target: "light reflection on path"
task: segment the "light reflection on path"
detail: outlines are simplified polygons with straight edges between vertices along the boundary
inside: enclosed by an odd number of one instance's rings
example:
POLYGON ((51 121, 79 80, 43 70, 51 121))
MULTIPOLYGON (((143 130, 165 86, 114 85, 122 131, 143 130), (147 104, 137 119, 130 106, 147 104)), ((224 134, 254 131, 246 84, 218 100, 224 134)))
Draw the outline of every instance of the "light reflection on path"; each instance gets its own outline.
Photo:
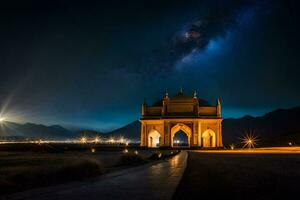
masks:
POLYGON ((230 154, 300 154, 300 147, 267 147, 265 148, 258 148, 250 149, 244 148, 244 149, 226 150, 192 150, 195 152, 206 153, 210 153, 223 154, 221 153, 230 154))
POLYGON ((18 199, 31 200, 64 200, 69 199, 76 200, 87 199, 92 200, 97 199, 141 199, 145 200, 149 199, 153 200, 158 199, 171 199, 182 176, 186 166, 187 156, 187 152, 183 151, 179 154, 170 159, 152 164, 136 167, 105 175, 95 180, 91 181, 80 182, 64 185, 32 190, 15 194, 3 199, 10 199, 14 200, 18 199))

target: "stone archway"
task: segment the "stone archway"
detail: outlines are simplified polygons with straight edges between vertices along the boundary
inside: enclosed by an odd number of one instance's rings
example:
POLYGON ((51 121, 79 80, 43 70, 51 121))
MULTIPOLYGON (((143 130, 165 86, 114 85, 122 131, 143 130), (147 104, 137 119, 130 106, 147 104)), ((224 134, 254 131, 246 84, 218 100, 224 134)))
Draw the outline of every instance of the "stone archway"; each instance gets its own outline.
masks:
POLYGON ((202 141, 203 147, 216 147, 216 135, 214 131, 210 129, 207 129, 202 135, 202 139, 201 137, 202 141))
POLYGON ((191 138, 192 132, 191 128, 186 125, 182 123, 180 123, 176 124, 176 125, 172 127, 171 132, 171 145, 173 148, 174 144, 174 137, 177 132, 181 130, 182 131, 187 135, 188 141, 188 145, 190 148, 191 142, 191 138))
POLYGON ((149 131, 148 136, 148 147, 155 148, 159 147, 160 145, 160 141, 161 135, 157 130, 153 129, 149 131))

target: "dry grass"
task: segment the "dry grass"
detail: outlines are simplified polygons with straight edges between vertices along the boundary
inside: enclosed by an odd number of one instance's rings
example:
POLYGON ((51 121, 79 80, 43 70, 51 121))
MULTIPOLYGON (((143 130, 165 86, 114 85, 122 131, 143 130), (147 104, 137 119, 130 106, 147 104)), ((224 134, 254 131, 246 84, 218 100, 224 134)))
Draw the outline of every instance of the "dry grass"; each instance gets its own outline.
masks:
POLYGON ((89 150, 84 152, 49 153, 23 152, 0 152, 0 194, 14 192, 36 187, 52 185, 77 180, 81 180, 99 175, 109 170, 118 164, 122 154, 117 152, 106 153, 91 153, 89 150))
MULTIPOLYGON (((23 152, 13 151, 0 152, 0 195, 6 193, 11 193, 28 189, 39 187, 59 184, 77 180, 81 180, 97 176, 110 171, 130 166, 134 166, 148 162, 150 157, 155 150, 138 150, 138 155, 134 154, 135 149, 129 149, 128 153, 123 153, 123 149, 115 149, 112 151, 104 151, 97 149, 95 153, 91 153, 91 149, 74 150, 62 151, 53 153, 45 152, 37 152, 28 150, 23 152)), ((163 155, 169 155, 169 151, 165 150, 163 155)))

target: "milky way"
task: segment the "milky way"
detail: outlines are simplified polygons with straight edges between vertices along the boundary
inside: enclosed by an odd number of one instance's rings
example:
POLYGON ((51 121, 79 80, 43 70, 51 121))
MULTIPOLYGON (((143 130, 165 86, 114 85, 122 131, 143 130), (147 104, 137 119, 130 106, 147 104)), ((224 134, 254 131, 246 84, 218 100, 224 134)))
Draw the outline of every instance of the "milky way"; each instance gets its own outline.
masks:
POLYGON ((269 0, 259 1, 119 1, 103 4, 99 1, 84 2, 80 1, 20 1, 2 3, 0 15, 0 22, 2 26, 0 33, 0 65, 1 69, 0 82, 0 95, 1 111, 3 115, 11 116, 12 120, 24 122, 28 121, 49 124, 61 124, 70 127, 86 127, 107 130, 118 127, 138 118, 140 114, 140 105, 145 97, 150 104, 162 97, 167 87, 171 95, 176 93, 182 85, 187 95, 197 90, 200 97, 214 103, 217 97, 221 97, 224 117, 239 117, 246 114, 259 115, 279 107, 289 107, 298 105, 300 100, 299 70, 299 17, 297 1, 286 1, 282 2, 269 0))

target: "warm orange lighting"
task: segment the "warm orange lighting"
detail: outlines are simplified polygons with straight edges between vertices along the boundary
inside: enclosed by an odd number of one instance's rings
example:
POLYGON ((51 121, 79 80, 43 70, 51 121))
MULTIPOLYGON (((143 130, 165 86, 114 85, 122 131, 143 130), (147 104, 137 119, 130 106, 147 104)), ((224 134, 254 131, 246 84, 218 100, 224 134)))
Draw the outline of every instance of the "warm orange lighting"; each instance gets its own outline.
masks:
POLYGON ((1 117, 0 119, 0 123, 3 123, 5 120, 5 118, 1 117))
POLYGON ((256 142, 258 141, 257 137, 252 134, 249 134, 245 135, 242 139, 242 143, 244 144, 243 149, 244 147, 251 148, 255 148, 256 142))
POLYGON ((115 139, 111 138, 111 140, 110 138, 108 142, 111 143, 115 143, 115 139))
POLYGON ((231 150, 234 150, 235 146, 234 144, 231 144, 230 147, 231 150))
POLYGON ((95 143, 99 143, 100 142, 100 138, 98 137, 97 136, 94 140, 95 143))
POLYGON ((38 143, 40 146, 43 142, 42 139, 39 139, 38 143))
POLYGON ((82 137, 80 140, 81 143, 87 143, 87 138, 86 137, 82 137))
POLYGON ((119 139, 119 143, 123 144, 124 142, 125 144, 125 139, 122 137, 119 139))

